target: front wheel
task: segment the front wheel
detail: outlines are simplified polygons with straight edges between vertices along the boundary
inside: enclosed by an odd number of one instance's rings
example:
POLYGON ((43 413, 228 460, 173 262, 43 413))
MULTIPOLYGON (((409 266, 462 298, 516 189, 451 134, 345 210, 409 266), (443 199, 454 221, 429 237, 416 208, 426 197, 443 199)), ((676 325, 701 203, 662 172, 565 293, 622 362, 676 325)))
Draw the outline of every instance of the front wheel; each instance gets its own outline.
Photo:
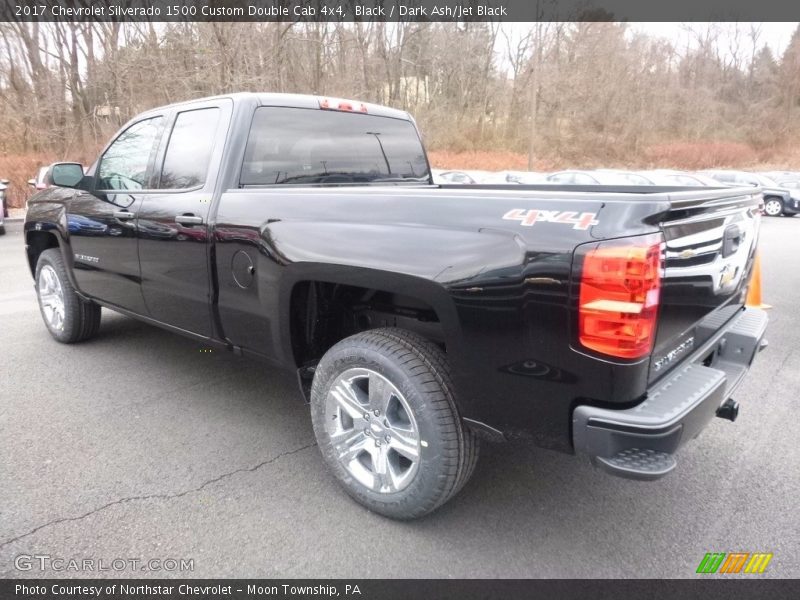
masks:
POLYGON ((315 372, 311 395, 311 408, 314 430, 323 458, 347 493, 370 510, 395 519, 413 519, 429 513, 447 501, 461 489, 473 472, 478 453, 478 440, 462 423, 455 404, 454 390, 445 355, 436 345, 417 335, 401 329, 385 328, 360 333, 340 341, 324 355, 315 372))
POLYGON ((780 216, 783 212, 783 204, 782 200, 778 198, 770 197, 765 200, 764 211, 767 216, 775 217, 780 216))
POLYGON ((82 341, 93 337, 98 331, 101 318, 101 307, 93 302, 83 300, 76 292, 69 280, 60 249, 52 248, 42 252, 38 259, 35 276, 36 290, 42 317, 51 335, 59 342, 70 343, 82 341))

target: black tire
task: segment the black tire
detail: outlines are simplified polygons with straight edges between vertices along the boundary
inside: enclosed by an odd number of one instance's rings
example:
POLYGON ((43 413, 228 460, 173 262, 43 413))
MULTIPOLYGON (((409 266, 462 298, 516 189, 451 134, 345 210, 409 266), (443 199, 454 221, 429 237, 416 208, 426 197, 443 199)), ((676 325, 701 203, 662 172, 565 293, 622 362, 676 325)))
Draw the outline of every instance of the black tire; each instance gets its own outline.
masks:
POLYGON ((58 341, 64 343, 73 343, 86 340, 96 335, 99 329, 101 318, 101 307, 93 302, 83 300, 76 292, 69 279, 60 250, 56 248, 52 248, 42 251, 37 262, 35 277, 37 297, 44 322, 52 336, 58 341), (62 290, 63 302, 63 319, 60 327, 54 326, 48 319, 42 297, 43 278, 42 274, 43 270, 53 274, 57 278, 62 290))
POLYGON ((784 211, 784 206, 783 202, 781 198, 771 196, 764 199, 764 211, 767 216, 776 217, 782 216, 784 211))
POLYGON ((6 231, 6 230, 4 225, 0 225, 0 235, 5 235, 6 231))
POLYGON ((455 400, 454 389, 445 355, 436 345, 418 335, 401 329, 385 328, 358 333, 337 343, 324 355, 315 372, 311 394, 311 412, 315 433, 323 458, 347 493, 366 508, 390 518, 405 520, 424 516, 445 503, 463 487, 473 473, 479 451, 478 440, 461 421, 455 400), (411 411, 419 434, 418 458, 413 476, 403 489, 396 491, 375 491, 355 478, 339 459, 326 424, 331 412, 328 396, 332 386, 340 375, 353 368, 374 371, 387 380, 400 392, 411 411))

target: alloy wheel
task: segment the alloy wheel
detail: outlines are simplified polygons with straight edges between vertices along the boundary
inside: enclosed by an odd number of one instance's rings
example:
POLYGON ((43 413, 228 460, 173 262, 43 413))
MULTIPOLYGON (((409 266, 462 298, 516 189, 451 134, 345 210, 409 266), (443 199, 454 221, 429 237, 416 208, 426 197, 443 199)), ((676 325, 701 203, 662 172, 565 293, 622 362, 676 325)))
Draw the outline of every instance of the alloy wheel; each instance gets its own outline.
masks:
POLYGON ((399 390, 386 378, 373 370, 362 368, 351 368, 340 374, 332 384, 326 398, 326 429, 339 461, 351 476, 372 491, 385 494, 398 492, 409 485, 418 471, 421 445, 419 430, 407 400, 399 390))

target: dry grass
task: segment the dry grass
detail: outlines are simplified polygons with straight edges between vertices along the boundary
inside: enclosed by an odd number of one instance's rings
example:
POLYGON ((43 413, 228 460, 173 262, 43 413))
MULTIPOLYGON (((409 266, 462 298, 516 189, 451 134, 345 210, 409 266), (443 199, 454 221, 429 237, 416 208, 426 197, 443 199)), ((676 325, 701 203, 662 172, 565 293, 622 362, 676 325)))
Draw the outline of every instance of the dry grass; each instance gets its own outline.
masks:
MULTIPOLYGON (((672 142, 646 147, 641 154, 630 157, 626 160, 610 160, 595 156, 586 158, 577 163, 558 157, 537 157, 533 162, 532 171, 549 171, 568 168, 608 168, 633 169, 666 168, 692 171, 709 168, 722 168, 760 170, 780 169, 785 170, 800 170, 800 148, 785 148, 771 147, 757 150, 747 144, 732 142, 672 142)), ((506 170, 528 170, 528 163, 526 154, 501 151, 479 151, 453 152, 442 150, 429 151, 429 158, 433 168, 495 171, 506 170)))
MULTIPOLYGON (((505 170, 528 170, 528 159, 526 154, 503 151, 475 151, 455 152, 444 150, 428 151, 428 156, 433 168, 444 169, 458 169, 496 171, 505 170)), ((560 161, 548 158, 537 158, 533 161, 532 170, 537 171, 547 171, 560 168, 560 161)))
POLYGON ((656 167, 673 168, 689 170, 695 170, 707 168, 743 168, 760 162, 759 153, 747 144, 732 142, 674 142, 649 146, 644 151, 644 156, 650 164, 656 167))

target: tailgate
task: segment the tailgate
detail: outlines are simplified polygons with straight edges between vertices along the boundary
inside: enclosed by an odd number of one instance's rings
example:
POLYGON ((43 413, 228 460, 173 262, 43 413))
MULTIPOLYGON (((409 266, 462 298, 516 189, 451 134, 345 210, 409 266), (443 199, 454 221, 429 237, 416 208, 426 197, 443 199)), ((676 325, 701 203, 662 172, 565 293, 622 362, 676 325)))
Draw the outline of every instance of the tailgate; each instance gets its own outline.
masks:
POLYGON ((698 192, 679 193, 670 196, 671 208, 661 222, 666 244, 665 271, 662 283, 660 312, 655 343, 650 366, 649 381, 653 382, 667 373, 707 340, 742 308, 758 241, 761 193, 748 189, 730 189, 731 196, 709 200, 698 192))

